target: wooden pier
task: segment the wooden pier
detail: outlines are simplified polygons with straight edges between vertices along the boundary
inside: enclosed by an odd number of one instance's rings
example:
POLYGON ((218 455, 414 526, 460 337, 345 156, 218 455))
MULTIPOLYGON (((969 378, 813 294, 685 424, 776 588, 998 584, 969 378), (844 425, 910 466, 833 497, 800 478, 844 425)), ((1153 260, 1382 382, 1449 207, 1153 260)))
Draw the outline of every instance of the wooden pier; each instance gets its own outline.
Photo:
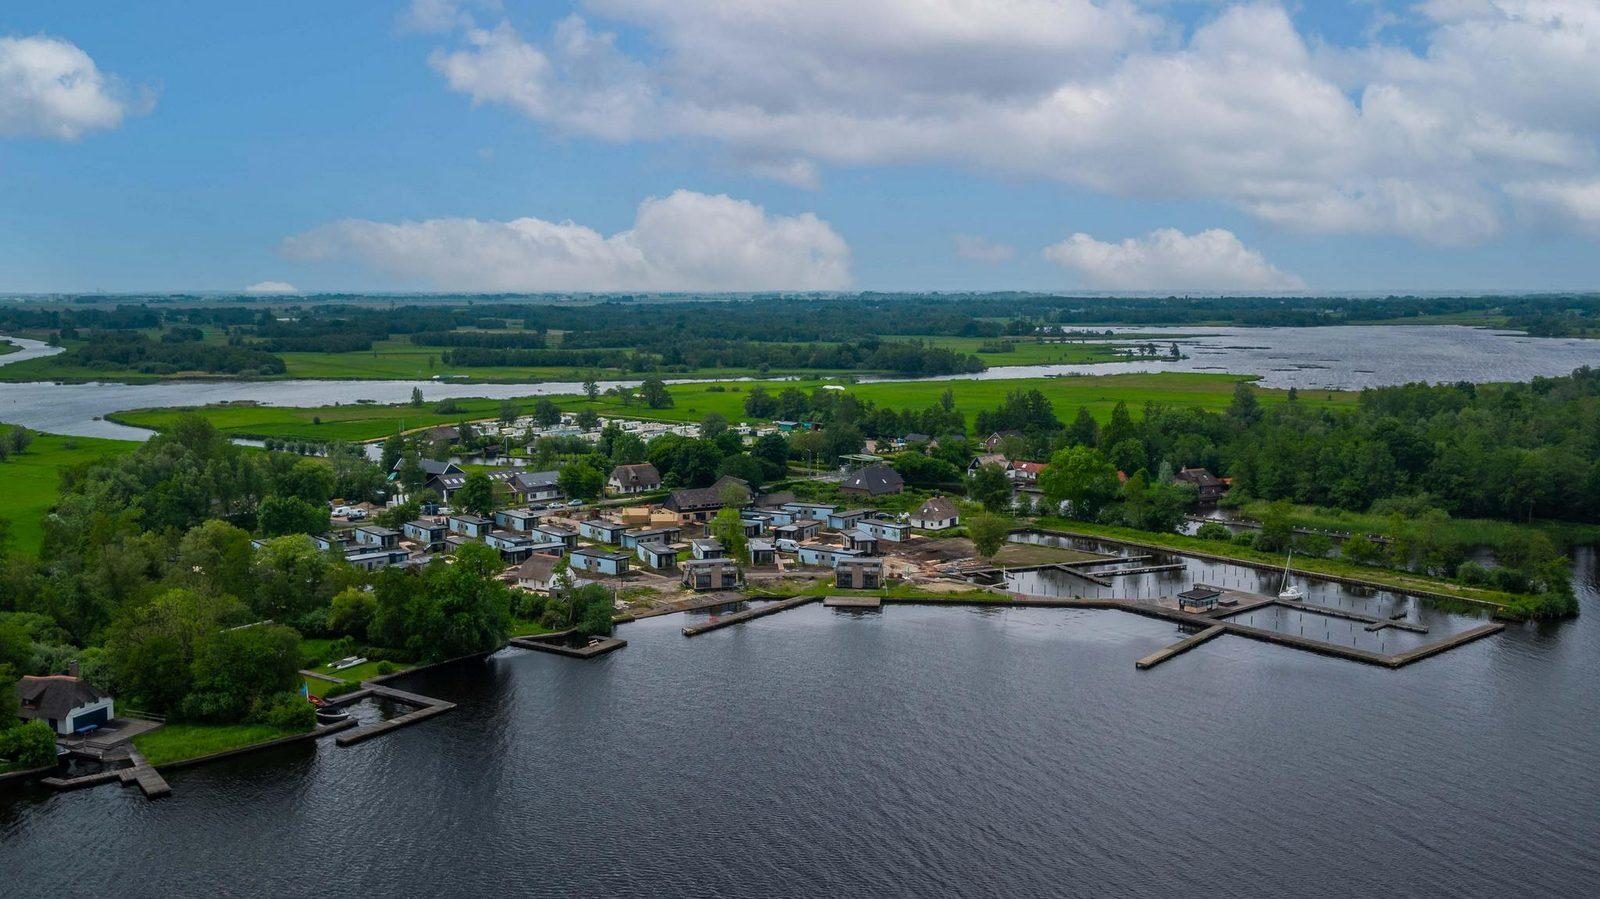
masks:
POLYGON ((1427 626, 1390 617, 1378 617, 1339 608, 1288 600, 1278 598, 1274 604, 1299 611, 1363 623, 1367 632, 1390 628, 1425 634, 1430 632, 1427 626))
POLYGON ((171 795, 171 788, 159 772, 136 750, 129 748, 129 760, 133 763, 131 767, 122 769, 117 772, 118 778, 123 785, 133 783, 137 784, 146 797, 151 799, 162 798, 171 795))
POLYGON ((714 620, 702 625, 687 626, 681 629, 684 636, 691 637, 781 612, 818 601, 821 597, 813 595, 792 598, 773 602, 765 606, 734 613, 714 620))
POLYGON ((528 650, 560 655, 571 658, 588 659, 611 652, 626 646, 628 641, 613 637, 603 639, 581 647, 568 646, 559 641, 567 638, 571 632, 563 632, 559 634, 538 635, 512 638, 508 641, 509 645, 528 650))
POLYGON ((873 596, 868 597, 850 596, 829 596, 824 599, 823 606, 830 608, 835 608, 859 610, 881 610, 882 603, 881 597, 873 596))
POLYGON ((364 685, 369 695, 415 706, 415 711, 340 734, 335 738, 336 744, 341 747, 353 745, 447 712, 457 707, 453 703, 395 689, 369 681, 364 685))
POLYGON ((1135 667, 1141 670, 1152 668, 1226 632, 1226 628, 1221 625, 1213 625, 1200 632, 1138 660, 1135 667))

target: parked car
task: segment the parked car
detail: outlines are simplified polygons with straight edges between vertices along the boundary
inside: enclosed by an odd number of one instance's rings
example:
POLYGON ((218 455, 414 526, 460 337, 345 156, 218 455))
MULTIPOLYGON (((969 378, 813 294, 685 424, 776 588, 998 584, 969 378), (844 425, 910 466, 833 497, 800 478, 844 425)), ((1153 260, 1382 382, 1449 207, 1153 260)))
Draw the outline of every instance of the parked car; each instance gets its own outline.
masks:
POLYGON ((346 514, 347 521, 355 521, 364 520, 368 517, 368 513, 364 510, 360 509, 350 509, 346 514))

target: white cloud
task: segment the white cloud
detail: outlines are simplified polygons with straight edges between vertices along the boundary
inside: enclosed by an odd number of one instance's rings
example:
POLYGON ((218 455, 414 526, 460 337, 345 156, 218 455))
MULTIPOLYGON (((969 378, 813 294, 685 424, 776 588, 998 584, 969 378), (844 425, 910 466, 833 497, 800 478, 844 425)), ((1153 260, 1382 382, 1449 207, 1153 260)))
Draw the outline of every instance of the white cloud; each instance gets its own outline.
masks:
POLYGON ((1012 260, 1017 252, 1013 246, 992 241, 982 236, 959 234, 953 238, 954 248, 957 256, 963 259, 987 263, 999 263, 1012 260))
POLYGON ((608 236, 584 225, 525 217, 505 222, 455 218, 393 224, 361 220, 343 220, 286 239, 283 250, 291 257, 310 260, 356 260, 376 270, 441 289, 493 291, 681 291, 826 290, 849 286, 849 246, 829 225, 812 214, 773 216, 755 203, 681 190, 667 197, 646 199, 638 207, 633 228, 608 236))
POLYGON ((41 137, 72 141, 92 130, 116 128, 125 116, 139 111, 140 104, 129 101, 117 80, 101 72, 88 54, 70 42, 41 35, 25 37, 0 37, 0 137, 41 137))
POLYGON ((1519 183, 1508 186, 1508 192, 1529 210, 1542 217, 1569 223, 1600 237, 1600 180, 1586 181, 1554 181, 1519 183))
POLYGON ((1456 245, 1486 240, 1502 230, 1511 182, 1600 178, 1600 7, 1591 0, 1436 0, 1421 7, 1426 33, 1422 52, 1375 42, 1353 50, 1306 41, 1283 8, 1270 1, 1224 6, 1186 38, 1177 24, 1131 2, 1073 0, 588 0, 584 16, 564 19, 547 39, 531 41, 508 24, 463 29, 458 45, 430 58, 451 87, 479 103, 505 105, 561 131, 613 140, 709 139, 724 144, 737 159, 770 161, 750 168, 799 185, 815 183, 819 164, 953 163, 988 172, 1061 181, 1121 196, 1219 200, 1271 222, 1307 231, 1399 234, 1430 243, 1456 245), (641 31, 650 55, 630 55, 606 32, 609 22, 641 31))
POLYGON ((269 280, 255 283, 244 288, 244 293, 254 295, 291 294, 296 294, 300 292, 296 287, 286 282, 269 280))
POLYGON ((1275 268, 1258 252, 1245 247, 1231 231, 1213 228, 1190 236, 1175 229, 1159 229, 1144 237, 1113 243, 1099 241, 1087 234, 1078 233, 1042 251, 1046 259, 1079 273, 1088 287, 1117 290, 1169 290, 1191 292, 1260 292, 1304 289, 1304 283, 1297 277, 1275 268))

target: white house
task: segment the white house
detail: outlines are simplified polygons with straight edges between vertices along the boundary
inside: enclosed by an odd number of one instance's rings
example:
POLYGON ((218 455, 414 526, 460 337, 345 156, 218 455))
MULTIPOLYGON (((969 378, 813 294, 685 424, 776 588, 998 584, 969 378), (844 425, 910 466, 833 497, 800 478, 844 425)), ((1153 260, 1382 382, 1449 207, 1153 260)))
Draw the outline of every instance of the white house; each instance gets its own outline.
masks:
POLYGON ((941 496, 933 496, 922 505, 910 516, 910 523, 915 528, 937 531, 955 527, 959 524, 959 512, 951 501, 941 496))
POLYGON ((53 675, 49 676, 25 676, 18 682, 19 716, 24 720, 43 720, 60 736, 70 736, 86 728, 104 726, 114 717, 113 699, 75 675, 53 675))

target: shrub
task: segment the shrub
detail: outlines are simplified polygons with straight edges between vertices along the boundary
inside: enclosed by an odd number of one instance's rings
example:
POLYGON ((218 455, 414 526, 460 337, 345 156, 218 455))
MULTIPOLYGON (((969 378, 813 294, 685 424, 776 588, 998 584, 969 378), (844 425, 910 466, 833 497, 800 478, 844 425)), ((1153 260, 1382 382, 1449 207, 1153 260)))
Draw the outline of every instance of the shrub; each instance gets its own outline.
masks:
POLYGON ((1231 536, 1231 542, 1236 546, 1248 548, 1254 546, 1256 542, 1256 533, 1249 531, 1245 531, 1231 536))
POLYGON ((397 670, 396 665, 392 662, 386 660, 379 663, 376 668, 378 675, 382 676, 392 674, 397 670))
POLYGON ((1463 585, 1475 587, 1485 587, 1491 582, 1491 576, 1488 569, 1478 563, 1467 561, 1458 566, 1456 574, 1457 580, 1463 585))
POLYGON ((259 723, 283 730, 303 731, 311 729, 315 724, 315 707, 299 694, 294 692, 285 692, 262 698, 256 704, 252 718, 259 723))
POLYGON ((1194 535, 1198 538, 1213 541, 1229 541, 1233 539, 1233 535, 1229 528, 1219 522, 1208 521, 1201 524, 1194 535))
POLYGON ((42 767, 53 763, 56 758, 55 734, 44 721, 31 721, 25 724, 0 730, 0 768, 8 765, 21 769, 42 767))

